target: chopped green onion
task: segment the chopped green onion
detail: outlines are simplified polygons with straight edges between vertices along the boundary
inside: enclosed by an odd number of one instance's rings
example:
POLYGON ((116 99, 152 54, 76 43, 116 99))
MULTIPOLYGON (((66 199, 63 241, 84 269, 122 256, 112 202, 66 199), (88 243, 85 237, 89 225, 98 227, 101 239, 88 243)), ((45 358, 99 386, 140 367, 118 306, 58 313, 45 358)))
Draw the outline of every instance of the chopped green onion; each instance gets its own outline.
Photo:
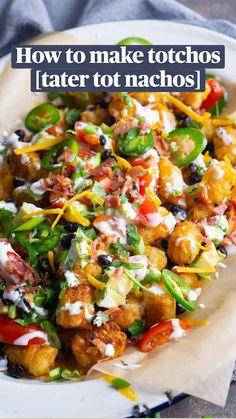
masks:
POLYGON ((112 385, 117 389, 123 389, 129 387, 130 387, 130 383, 125 380, 121 378, 114 378, 116 379, 112 380, 112 385))
POLYGON ((37 226, 42 223, 45 219, 43 216, 39 216, 41 217, 36 217, 26 221, 26 222, 16 227, 13 231, 27 231, 32 230, 37 226))

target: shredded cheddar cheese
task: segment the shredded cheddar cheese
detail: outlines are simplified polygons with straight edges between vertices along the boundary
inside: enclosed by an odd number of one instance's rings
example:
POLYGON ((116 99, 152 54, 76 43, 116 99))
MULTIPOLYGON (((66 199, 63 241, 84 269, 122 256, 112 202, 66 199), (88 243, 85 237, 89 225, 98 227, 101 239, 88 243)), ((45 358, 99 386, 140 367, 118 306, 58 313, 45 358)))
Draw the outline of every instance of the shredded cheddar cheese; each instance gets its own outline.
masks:
POLYGON ((48 259, 52 272, 55 273, 56 271, 55 266, 55 262, 54 253, 52 251, 48 251, 48 259))
POLYGON ((233 124, 233 121, 229 119, 223 118, 214 118, 216 119, 212 119, 212 124, 217 127, 225 126, 229 126, 233 124))
POLYGON ((189 326, 205 326, 209 325, 209 321, 204 320, 200 320, 189 318, 184 317, 184 319, 189 326))
POLYGON ((58 144, 63 141, 62 137, 57 137, 41 142, 37 143, 33 145, 29 145, 25 147, 18 149, 14 149, 14 153, 17 155, 20 155, 37 151, 41 150, 45 150, 52 147, 57 144, 58 144))
POLYGON ((210 163, 212 159, 210 155, 209 156, 209 151, 206 151, 206 152, 203 157, 203 159, 206 164, 210 163))
POLYGON ((145 190, 145 192, 150 199, 154 202, 157 207, 159 207, 161 205, 161 201, 153 191, 150 187, 146 187, 145 190))
POLYGON ((209 113, 205 113, 204 115, 200 115, 193 110, 178 99, 170 94, 166 93, 165 92, 164 97, 181 111, 197 122, 202 123, 207 119, 211 116, 210 115, 209 113))
POLYGON ((67 220, 69 222, 75 222, 84 226, 89 226, 90 223, 89 220, 82 216, 74 205, 69 205, 66 209, 65 213, 63 214, 63 218, 67 220))
POLYGON ((106 287, 106 284, 101 281, 98 280, 93 276, 89 274, 87 274, 87 278, 89 283, 93 286, 98 289, 102 289, 106 287))
POLYGON ((55 215, 63 213, 61 212, 63 211, 59 208, 54 208, 56 209, 49 209, 41 210, 26 214, 22 217, 25 220, 32 218, 39 215, 55 215))
POLYGON ((208 268, 204 268, 186 267, 178 266, 174 269, 179 273, 202 273, 202 274, 206 273, 210 273, 215 272, 215 267, 208 268))
MULTIPOLYGON (((61 217, 65 215, 66 214, 64 214, 69 205, 73 202, 80 199, 80 198, 85 197, 89 198, 92 201, 99 205, 102 205, 104 201, 101 197, 95 194, 90 191, 84 191, 76 195, 66 202, 61 210, 61 213, 59 213, 54 222, 52 225, 52 230, 53 230, 59 221, 61 217)), ((90 224, 89 220, 88 220, 80 214, 79 216, 77 211, 77 216, 80 217, 80 223, 87 226, 90 224)), ((68 222, 69 220, 69 215, 66 215, 68 222)))
MULTIPOLYGON (((117 389, 117 391, 125 397, 132 401, 136 401, 138 400, 138 396, 135 390, 130 386, 127 387, 122 389, 117 389)), ((118 377, 112 375, 104 374, 102 377, 104 380, 111 384, 113 383, 111 382, 117 378, 118 377)))

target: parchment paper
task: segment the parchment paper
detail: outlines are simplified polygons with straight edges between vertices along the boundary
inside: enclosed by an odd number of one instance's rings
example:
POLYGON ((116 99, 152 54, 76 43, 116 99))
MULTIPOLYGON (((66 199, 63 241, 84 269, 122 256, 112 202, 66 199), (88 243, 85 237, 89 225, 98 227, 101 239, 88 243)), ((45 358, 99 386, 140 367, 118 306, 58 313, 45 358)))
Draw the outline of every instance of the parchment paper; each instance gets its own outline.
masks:
MULTIPOLYGON (((138 392, 144 388, 154 395, 162 391, 173 390, 194 395, 222 406, 225 404, 236 354, 236 258, 232 257, 227 260, 227 269, 221 269, 219 280, 213 279, 206 282, 200 300, 205 306, 204 310, 198 309, 196 313, 187 316, 191 318, 209 320, 209 326, 192 327, 185 337, 176 342, 172 342, 162 346, 146 355, 133 348, 129 347, 121 359, 129 364, 141 364, 140 368, 130 371, 115 367, 113 363, 118 363, 119 359, 101 363, 95 366, 96 370, 126 378, 138 392)), ((43 95, 36 95, 30 92, 29 70, 18 69, 13 71, 8 63, 0 78, 0 131, 16 126, 16 121, 24 117, 35 103, 44 99, 43 95)), ((57 33, 44 38, 37 39, 34 43, 54 44, 87 43, 67 34, 57 33)))

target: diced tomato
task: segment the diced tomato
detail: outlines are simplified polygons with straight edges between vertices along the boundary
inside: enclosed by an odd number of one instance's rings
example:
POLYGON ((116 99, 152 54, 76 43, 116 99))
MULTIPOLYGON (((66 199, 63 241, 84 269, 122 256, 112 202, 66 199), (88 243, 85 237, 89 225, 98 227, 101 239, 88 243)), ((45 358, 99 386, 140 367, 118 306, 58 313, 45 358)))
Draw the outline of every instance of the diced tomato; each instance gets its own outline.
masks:
POLYGON ((36 345, 35 344, 39 345, 43 344, 47 342, 47 336, 41 327, 35 324, 31 324, 26 327, 23 326, 11 319, 5 314, 0 314, 0 342, 8 344, 14 344, 22 346, 36 345), (26 339, 19 340, 24 337, 26 339))
POLYGON ((52 135, 55 136, 57 135, 56 126, 57 125, 55 125, 51 126, 51 127, 47 129, 47 132, 52 135))
POLYGON ((92 146, 98 145, 99 143, 99 139, 97 135, 90 134, 86 134, 84 137, 84 141, 88 144, 92 146))
POLYGON ((215 104, 222 96, 224 92, 224 88, 223 87, 218 80, 214 78, 210 78, 206 82, 210 89, 210 91, 208 95, 201 105, 201 108, 208 109, 212 108, 215 104))
POLYGON ((135 160, 130 163, 132 167, 133 166, 134 167, 139 166, 144 167, 142 168, 147 169, 148 167, 148 165, 146 161, 142 159, 137 159, 135 160))
POLYGON ((146 187, 147 187, 151 184, 152 180, 152 176, 148 173, 138 177, 139 183, 139 193, 142 195, 144 195, 146 187))
POLYGON ((51 205, 52 208, 63 208, 64 204, 63 201, 56 201, 58 202, 53 202, 51 205))
MULTIPOLYGON (((158 323, 150 328, 143 336, 139 342, 139 349, 143 352, 148 352, 155 348, 156 347, 161 345, 167 342, 169 339, 174 329, 172 322, 172 319, 161 322, 159 323, 158 323)), ((179 326, 184 330, 190 329, 189 328, 189 326, 183 319, 179 320, 179 326)))
POLYGON ((143 214, 141 215, 146 216, 148 214, 156 212, 157 210, 155 203, 150 199, 149 198, 145 198, 142 204, 140 205, 139 210, 140 214, 143 214))

